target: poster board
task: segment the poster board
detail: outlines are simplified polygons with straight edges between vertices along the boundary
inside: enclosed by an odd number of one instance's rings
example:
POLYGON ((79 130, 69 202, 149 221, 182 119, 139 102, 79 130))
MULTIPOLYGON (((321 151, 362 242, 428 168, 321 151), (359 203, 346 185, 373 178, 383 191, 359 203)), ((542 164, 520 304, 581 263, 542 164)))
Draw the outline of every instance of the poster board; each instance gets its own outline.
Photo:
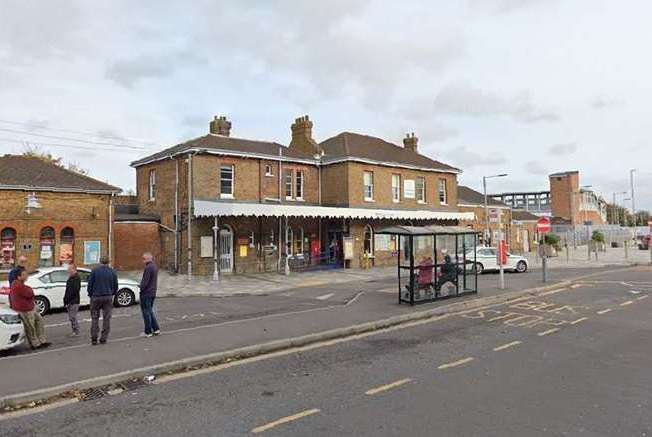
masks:
POLYGON ((200 236, 200 258, 209 258, 213 257, 213 236, 200 236))
POLYGON ((73 261, 73 243, 61 243, 59 247, 59 262, 62 264, 71 264, 73 261))
POLYGON ((351 237, 343 237, 343 250, 344 260, 352 260, 353 258, 353 251, 354 253, 353 246, 353 238, 351 237))
POLYGON ((101 241, 84 241, 84 264, 86 265, 99 264, 100 260, 101 248, 101 241))

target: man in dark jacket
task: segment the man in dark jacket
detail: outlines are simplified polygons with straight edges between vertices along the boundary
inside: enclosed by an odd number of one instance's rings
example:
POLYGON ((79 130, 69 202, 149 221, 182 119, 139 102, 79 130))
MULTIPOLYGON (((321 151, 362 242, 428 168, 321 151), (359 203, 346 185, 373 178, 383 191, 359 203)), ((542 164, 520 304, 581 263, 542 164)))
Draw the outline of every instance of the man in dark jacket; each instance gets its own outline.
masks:
POLYGON ((45 336, 43 319, 35 309, 35 305, 33 289, 25 284, 28 278, 28 273, 24 268, 20 268, 17 278, 13 281, 10 291, 10 296, 11 308, 19 314, 25 330, 25 334, 32 349, 36 349, 46 347, 50 345, 45 336))
POLYGON ((76 268, 75 264, 70 264, 68 267, 68 272, 69 276, 66 283, 66 287, 63 301, 64 305, 67 310, 69 319, 71 324, 72 333, 71 336, 75 337, 79 336, 80 330, 77 315, 80 302, 80 298, 81 280, 76 268))
POLYGON ((8 281, 11 288, 11 284, 16 280, 20 273, 21 269, 23 270, 26 269, 27 259, 25 256, 20 256, 18 260, 17 265, 12 269, 10 271, 8 275, 8 281))
POLYGON ((153 307, 157 289, 157 279, 158 269, 154 261, 151 253, 145 252, 142 258, 145 265, 143 274, 140 285, 140 304, 144 322, 144 332, 143 336, 149 337, 160 334, 160 329, 158 325, 153 307))
POLYGON ((103 256, 100 261, 100 265, 91 271, 87 288, 89 298, 90 296, 91 316, 91 341, 93 345, 97 345, 98 341, 100 310, 102 314, 103 321, 101 335, 99 339, 99 344, 106 344, 110 330, 110 321, 112 313, 114 296, 118 290, 118 281, 116 272, 109 265, 109 257, 103 256))

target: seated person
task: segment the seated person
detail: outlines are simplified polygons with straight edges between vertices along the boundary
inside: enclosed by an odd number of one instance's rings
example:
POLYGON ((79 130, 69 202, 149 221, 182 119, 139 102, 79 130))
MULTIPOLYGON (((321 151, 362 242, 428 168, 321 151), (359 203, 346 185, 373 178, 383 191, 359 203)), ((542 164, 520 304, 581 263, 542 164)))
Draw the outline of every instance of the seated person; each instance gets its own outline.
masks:
POLYGON ((456 283, 457 279, 457 269, 456 265, 452 261, 450 255, 446 255, 444 258, 444 263, 441 267, 441 276, 440 281, 443 285, 444 282, 451 282, 456 283))
POLYGON ((433 281, 433 267, 434 267, 432 259, 424 256, 418 266, 418 278, 417 282, 419 288, 424 288, 432 285, 433 281))

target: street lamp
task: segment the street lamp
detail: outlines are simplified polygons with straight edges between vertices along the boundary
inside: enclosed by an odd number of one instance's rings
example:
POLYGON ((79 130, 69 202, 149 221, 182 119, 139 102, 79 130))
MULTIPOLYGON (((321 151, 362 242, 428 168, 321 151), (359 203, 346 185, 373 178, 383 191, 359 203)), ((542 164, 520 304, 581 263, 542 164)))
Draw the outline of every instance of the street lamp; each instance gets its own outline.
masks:
POLYGON ((490 234, 489 227, 488 204, 487 189, 487 179, 509 176, 506 173, 504 174, 499 174, 487 176, 483 176, 484 203, 485 217, 485 243, 489 238, 490 234))
POLYGON ((636 171, 636 169, 630 169, 630 180, 631 194, 632 214, 634 217, 634 228, 636 228, 637 224, 637 219, 635 205, 635 197, 634 178, 634 174, 636 171))

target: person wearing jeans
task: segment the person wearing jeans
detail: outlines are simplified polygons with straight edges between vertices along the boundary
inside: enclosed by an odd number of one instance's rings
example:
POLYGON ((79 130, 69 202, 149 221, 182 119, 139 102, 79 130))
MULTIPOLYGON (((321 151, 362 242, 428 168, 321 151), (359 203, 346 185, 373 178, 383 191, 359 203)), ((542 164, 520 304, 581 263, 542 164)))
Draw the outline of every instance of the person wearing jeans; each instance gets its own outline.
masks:
POLYGON ((157 288, 157 279, 158 269, 154 261, 151 253, 145 252, 142 258, 145 265, 140 285, 140 305, 144 323, 144 331, 143 336, 148 337, 160 334, 160 329, 156 317, 154 309, 154 304, 157 288))

